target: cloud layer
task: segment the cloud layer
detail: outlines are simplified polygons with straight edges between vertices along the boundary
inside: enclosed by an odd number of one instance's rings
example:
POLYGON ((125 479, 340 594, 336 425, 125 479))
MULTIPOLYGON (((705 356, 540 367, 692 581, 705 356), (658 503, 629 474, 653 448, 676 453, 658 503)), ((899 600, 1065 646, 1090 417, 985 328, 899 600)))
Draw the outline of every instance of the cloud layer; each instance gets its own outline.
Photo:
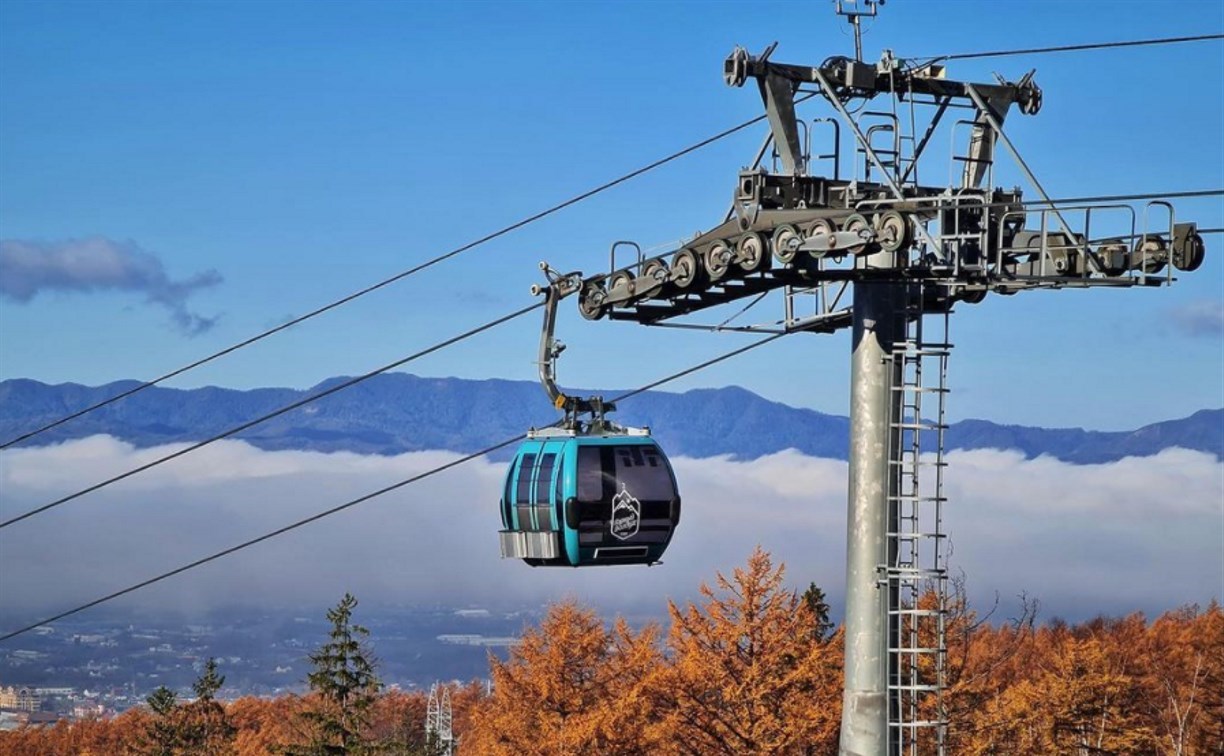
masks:
POLYGON ((216 318, 203 317, 187 308, 187 300, 195 291, 218 284, 223 279, 216 270, 208 270, 183 280, 171 280, 158 257, 131 242, 119 242, 100 237, 91 237, 58 242, 0 240, 0 296, 24 304, 43 291, 86 292, 105 290, 133 291, 144 294, 147 302, 163 307, 168 311, 175 326, 188 335, 203 333, 215 324, 216 318))
MULTIPOLYGON (((684 519, 663 564, 652 568, 536 569, 497 557, 497 502, 504 467, 481 460, 433 477, 117 601, 118 606, 190 611, 240 604, 271 606, 328 606, 347 589, 372 605, 440 601, 524 606, 572 595, 608 609, 662 611, 664 597, 695 598, 697 584, 741 564, 757 542, 787 564, 789 580, 796 589, 813 581, 825 587, 840 613, 844 562, 846 464, 788 451, 749 461, 674 459, 685 502, 684 519)), ((979 606, 989 606, 996 592, 1003 597, 1004 615, 1021 591, 1040 598, 1044 616, 1084 617, 1141 610, 1155 613, 1178 605, 1221 597, 1224 563, 1221 537, 1224 466, 1209 454, 1173 449, 1156 456, 1083 466, 995 450, 950 454, 946 527, 954 543, 953 566, 967 573, 971 595, 979 606)), ((450 452, 426 452, 387 457, 290 451, 270 452, 227 440, 0 532, 0 629, 94 598, 456 458, 450 452)), ((162 455, 175 447, 137 450, 110 437, 99 436, 52 446, 0 453, 0 514, 11 515, 162 455)))

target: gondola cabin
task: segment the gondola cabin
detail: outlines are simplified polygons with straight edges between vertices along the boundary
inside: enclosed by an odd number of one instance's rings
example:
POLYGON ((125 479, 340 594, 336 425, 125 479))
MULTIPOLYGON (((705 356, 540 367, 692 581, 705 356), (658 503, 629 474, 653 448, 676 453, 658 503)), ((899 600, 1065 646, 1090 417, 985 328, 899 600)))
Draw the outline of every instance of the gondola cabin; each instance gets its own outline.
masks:
POLYGON ((502 557, 520 558, 532 566, 582 566, 624 564, 651 564, 659 561, 668 545, 680 516, 680 499, 670 462, 646 430, 632 429, 604 434, 586 434, 557 427, 530 431, 511 464, 502 490, 500 544, 502 557))

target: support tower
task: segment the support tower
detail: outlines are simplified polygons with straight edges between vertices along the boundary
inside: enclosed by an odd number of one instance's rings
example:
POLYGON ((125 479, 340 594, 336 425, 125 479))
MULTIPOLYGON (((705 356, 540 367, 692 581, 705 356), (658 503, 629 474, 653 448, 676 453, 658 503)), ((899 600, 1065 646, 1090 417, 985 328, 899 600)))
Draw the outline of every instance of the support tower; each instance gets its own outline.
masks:
POLYGON ((1044 98, 1030 71, 1015 81, 976 83, 952 80, 938 63, 906 61, 887 50, 875 64, 836 55, 815 66, 774 62, 775 44, 756 56, 739 47, 724 61, 724 80, 733 88, 756 82, 770 130, 754 161, 735 179, 730 210, 714 226, 661 255, 646 257, 636 245, 619 241, 611 250, 609 271, 581 280, 578 309, 585 317, 635 321, 647 325, 767 333, 852 331, 852 384, 846 590, 846 651, 841 753, 854 756, 945 753, 949 723, 942 698, 947 680, 946 623, 947 550, 943 528, 949 315, 954 306, 1035 289, 1156 288, 1173 284, 1173 270, 1193 271, 1203 262, 1204 246, 1195 222, 1181 222, 1168 201, 1070 203, 1051 200, 1002 127, 1012 110, 1035 116, 1044 98), (921 158, 940 133, 951 144, 946 185, 919 183, 921 158), (730 324, 772 291, 781 293, 782 318, 755 326, 730 324), (1037 199, 995 185, 997 150, 1000 145, 1037 199), (695 323, 688 316, 751 296, 750 304, 716 324, 695 323), (803 119, 797 107, 810 98, 829 105, 834 115, 803 119), (851 286, 852 307, 842 303, 851 286))

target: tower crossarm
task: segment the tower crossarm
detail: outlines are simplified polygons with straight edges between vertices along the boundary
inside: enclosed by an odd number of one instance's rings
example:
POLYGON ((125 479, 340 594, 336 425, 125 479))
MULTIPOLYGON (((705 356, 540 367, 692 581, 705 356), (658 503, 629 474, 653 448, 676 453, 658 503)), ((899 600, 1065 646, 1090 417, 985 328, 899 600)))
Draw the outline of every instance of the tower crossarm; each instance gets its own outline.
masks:
POLYGON ((833 94, 847 99, 853 96, 873 97, 877 94, 925 95, 937 98, 962 99, 971 104, 970 86, 994 102, 1020 103, 1022 112, 1035 115, 1042 103, 1041 91, 1029 75, 1014 83, 1005 80, 992 84, 958 81, 947 78, 945 67, 938 64, 912 65, 886 51, 879 63, 868 63, 843 56, 831 56, 818 66, 777 63, 768 58, 773 52, 772 46, 764 54, 755 57, 739 46, 724 61, 724 80, 729 86, 740 87, 750 78, 785 80, 796 90, 805 84, 817 84, 822 77, 834 85, 833 94))
MULTIPOLYGON (((773 145, 773 169, 759 160, 736 176, 730 212, 715 225, 662 254, 647 258, 632 242, 615 243, 608 272, 586 277, 578 288, 579 311, 586 317, 703 327, 694 323, 669 321, 710 308, 786 289, 786 317, 757 329, 797 330, 792 305, 795 291, 822 292, 830 285, 885 279, 926 282, 928 312, 943 312, 956 302, 977 303, 991 292, 1010 294, 1027 289, 1150 286, 1171 284, 1174 270, 1193 271, 1203 262, 1204 244, 1196 224, 1178 218, 1171 203, 1158 200, 1137 204, 1072 204, 1051 200, 1003 128, 1012 105, 1027 115, 1039 112, 1043 96, 1030 71, 1015 82, 977 83, 952 80, 938 64, 909 64, 887 52, 877 64, 834 55, 816 67, 773 62, 773 45, 757 57, 738 47, 724 62, 724 79, 734 87, 756 80, 771 132, 762 155, 773 145), (918 183, 919 163, 937 130, 950 132, 953 147, 946 185, 918 183), (1027 200, 1019 187, 1004 189, 995 184, 996 147, 1000 142, 1037 198, 1027 200), (796 112, 797 92, 821 93, 837 116, 802 121, 796 112), (852 177, 842 178, 841 133, 852 137, 857 166, 852 177), (832 150, 813 151, 813 133, 832 124, 832 150), (880 97, 891 105, 874 110, 846 107, 849 101, 880 97), (636 262, 618 265, 617 247, 637 249, 636 262), (832 161, 832 177, 811 173, 823 161, 832 161), (970 116, 948 124, 946 113, 965 110, 970 116)), ((822 318, 833 312, 821 299, 814 316, 822 318)))

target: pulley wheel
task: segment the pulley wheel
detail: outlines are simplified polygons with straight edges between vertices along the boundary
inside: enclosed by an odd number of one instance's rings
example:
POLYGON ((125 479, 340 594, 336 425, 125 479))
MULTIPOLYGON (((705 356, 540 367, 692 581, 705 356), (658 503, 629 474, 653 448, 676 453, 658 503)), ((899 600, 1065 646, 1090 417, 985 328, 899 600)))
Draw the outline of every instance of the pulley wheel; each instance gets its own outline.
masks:
POLYGON ((767 269, 770 262, 770 258, 766 249, 766 242, 760 234, 751 232, 740 237, 737 244, 737 250, 739 259, 738 265, 745 273, 752 273, 767 269))
POLYGON ((1131 266, 1135 269, 1141 269, 1146 274, 1155 274, 1164 269, 1167 257, 1165 241, 1159 236, 1149 236, 1145 239, 1141 239, 1136 243, 1135 250, 1132 256, 1131 266))
POLYGON ((893 252, 908 246, 912 240, 910 224, 905 216, 894 210, 890 210, 883 213, 876 218, 875 230, 881 249, 887 252, 893 252))
POLYGON ((627 270, 616 271, 609 279, 608 288, 609 295, 614 296, 619 296, 624 295, 630 297, 635 295, 635 289, 634 276, 627 270))
POLYGON ((976 304, 982 302, 985 298, 987 294, 987 289, 983 287, 978 289, 971 290, 961 289, 957 297, 962 301, 969 304, 976 304))
POLYGON ((802 242, 802 238, 794 226, 788 225, 780 225, 774 231, 772 237, 772 249, 774 258, 781 264, 786 265, 793 261, 799 252, 798 247, 802 242))
POLYGON ((667 283, 670 277, 666 263, 662 259, 655 258, 645 262, 642 269, 642 277, 651 280, 663 283, 667 283))
POLYGON ((638 290, 645 296, 656 298, 661 296, 664 289, 669 288, 670 274, 665 262, 658 258, 645 261, 642 267, 641 285, 638 290))
POLYGON ((596 283, 587 283, 580 292, 578 299, 578 308, 581 315, 588 320, 598 320, 606 313, 608 308, 604 303, 606 299, 606 294, 600 285, 596 283))
POLYGON ((1201 234, 1193 233, 1188 236, 1180 246, 1175 247, 1172 256, 1172 263, 1178 270, 1189 272, 1196 270, 1203 262, 1205 255, 1205 246, 1201 234))
POLYGON ((827 241, 826 248, 835 245, 836 241, 833 235, 835 232, 835 228, 831 220, 819 219, 810 224, 805 228, 804 235, 806 239, 812 239, 819 236, 824 236, 827 241))
POLYGON ((699 256, 694 249, 684 247, 673 256, 670 267, 670 273, 672 281, 678 289, 687 289, 695 284, 701 272, 699 256))
POLYGON ((711 282, 719 281, 727 274, 733 254, 728 243, 720 240, 715 242, 708 247, 704 256, 705 269, 711 282))
MULTIPOLYGON (((842 230, 858 237, 863 231, 871 228, 870 222, 863 215, 856 213, 852 213, 843 220, 842 225, 842 230)), ((863 240, 863 243, 850 247, 847 251, 853 254, 861 253, 866 247, 867 242, 863 240)))
POLYGON ((1020 107, 1022 113, 1026 115, 1036 115, 1041 109, 1043 102, 1043 94, 1041 89, 1034 84, 1026 91, 1022 90, 1021 94, 1020 107))

